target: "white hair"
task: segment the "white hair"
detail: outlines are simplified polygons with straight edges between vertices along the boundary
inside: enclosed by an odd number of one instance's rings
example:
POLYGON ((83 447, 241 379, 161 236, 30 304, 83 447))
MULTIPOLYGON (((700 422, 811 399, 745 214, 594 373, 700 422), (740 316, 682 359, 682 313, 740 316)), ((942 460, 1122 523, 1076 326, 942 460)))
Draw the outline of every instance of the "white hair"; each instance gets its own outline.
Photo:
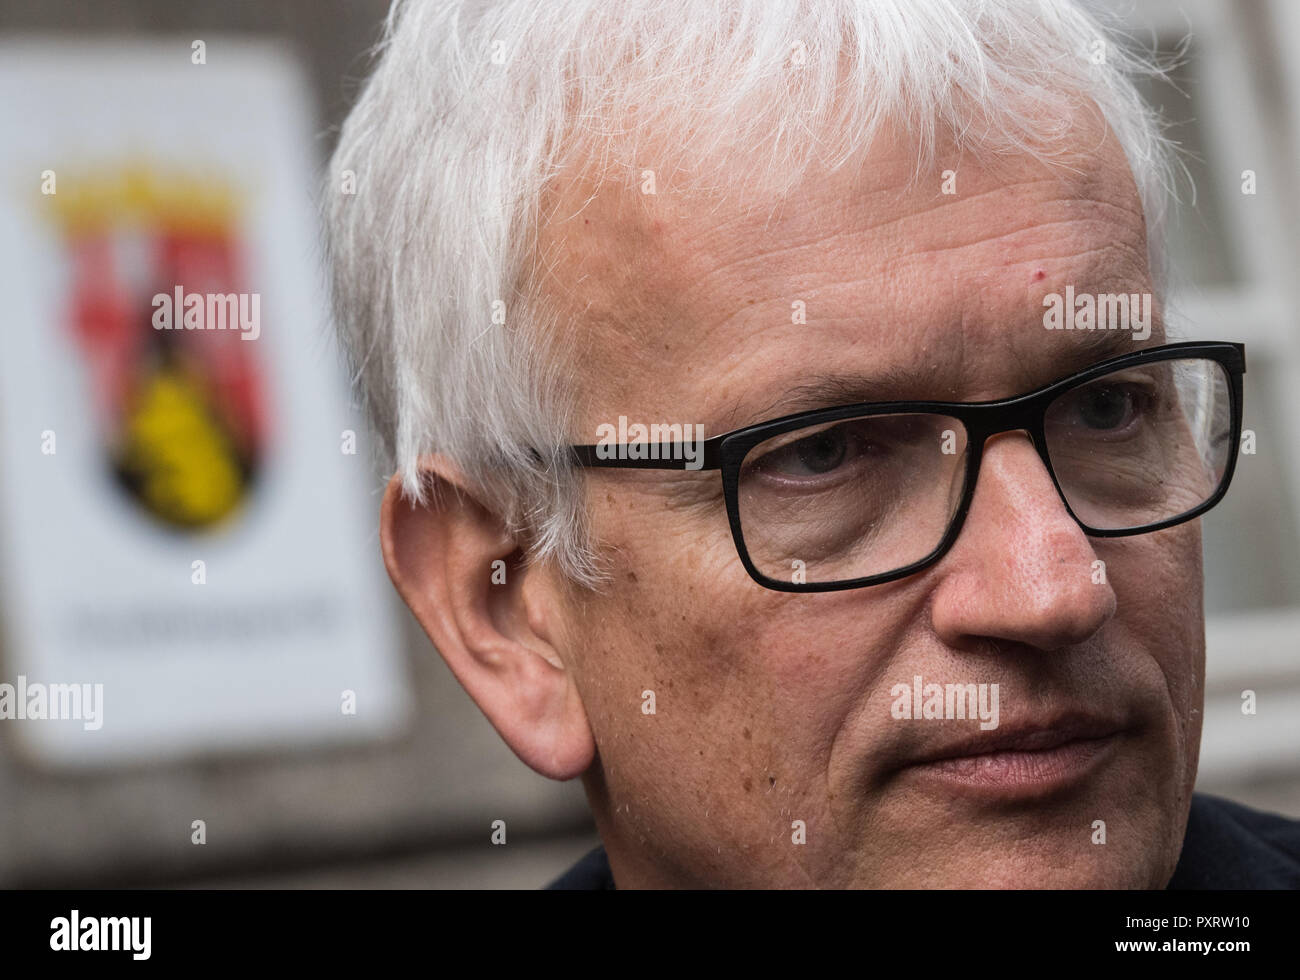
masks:
POLYGON ((580 479, 561 449, 571 439, 573 353, 532 273, 544 199, 560 172, 580 161, 604 175, 651 144, 716 164, 741 154, 763 164, 746 170, 746 191, 782 194, 816 161, 832 169, 860 162, 882 124, 904 126, 917 142, 918 173, 928 165, 940 134, 949 134, 971 153, 1058 156, 1067 151, 1073 119, 1081 108, 1099 113, 1126 153, 1145 211, 1153 276, 1163 282, 1162 227, 1172 186, 1171 147, 1133 82, 1138 75, 1161 74, 1160 66, 1074 2, 1058 0, 394 0, 374 70, 343 127, 328 173, 324 203, 337 323, 390 472, 401 472, 406 496, 426 499, 418 460, 435 451, 452 460, 478 495, 527 541, 530 560, 555 559, 571 579, 590 585, 600 581, 600 568, 588 544, 580 479))

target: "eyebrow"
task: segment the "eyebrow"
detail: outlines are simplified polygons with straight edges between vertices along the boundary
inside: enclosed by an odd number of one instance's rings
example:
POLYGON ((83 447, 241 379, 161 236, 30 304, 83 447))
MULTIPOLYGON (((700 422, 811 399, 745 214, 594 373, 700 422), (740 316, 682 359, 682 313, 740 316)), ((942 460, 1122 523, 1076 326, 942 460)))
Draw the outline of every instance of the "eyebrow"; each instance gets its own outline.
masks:
POLYGON ((902 400, 919 387, 921 376, 911 368, 890 368, 872 377, 857 375, 823 375, 784 388, 774 400, 763 406, 752 409, 736 404, 727 415, 728 424, 738 422, 743 425, 745 420, 755 422, 777 418, 803 411, 835 406, 871 402, 902 400))
MULTIPOLYGON (((784 387, 781 394, 765 405, 749 408, 739 400, 725 413, 717 433, 806 411, 851 404, 897 401, 961 401, 935 389, 936 378, 923 367, 888 367, 873 376, 845 374, 822 375, 784 387)), ((1046 363, 1042 372, 1035 370, 1032 381, 998 397, 1011 397, 1032 391, 1106 360, 1157 345, 1154 329, 1147 341, 1133 342, 1128 331, 1066 331, 1056 336, 1071 340, 1069 347, 1062 346, 1061 356, 1046 363)))
POLYGON ((1081 371, 1092 365, 1126 353, 1133 353, 1164 343, 1164 339, 1157 339, 1156 326, 1164 324, 1160 317, 1154 316, 1150 335, 1145 341, 1133 341, 1131 332, 1127 330, 1093 330, 1053 331, 1053 338, 1069 343, 1076 353, 1068 354, 1055 363, 1063 368, 1059 372, 1040 383, 1045 384, 1067 375, 1081 371))

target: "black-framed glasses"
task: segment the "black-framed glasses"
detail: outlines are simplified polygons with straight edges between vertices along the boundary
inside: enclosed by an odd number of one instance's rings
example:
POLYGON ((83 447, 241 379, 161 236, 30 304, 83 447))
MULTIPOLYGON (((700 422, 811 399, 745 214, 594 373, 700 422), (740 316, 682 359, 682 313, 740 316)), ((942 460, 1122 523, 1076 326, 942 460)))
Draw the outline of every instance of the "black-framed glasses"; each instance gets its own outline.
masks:
POLYGON ((585 467, 721 470, 732 537, 744 567, 757 584, 783 592, 816 592, 866 587, 909 576, 938 562, 956 541, 972 501, 985 443, 993 434, 1025 430, 1070 514, 1090 537, 1116 537, 1146 533, 1189 521, 1215 506, 1226 492, 1235 468, 1242 422, 1245 345, 1222 341, 1168 344, 1112 358, 1026 394, 990 402, 903 401, 866 403, 803 412, 744 427, 704 441, 696 454, 681 442, 570 446, 573 460, 585 467))

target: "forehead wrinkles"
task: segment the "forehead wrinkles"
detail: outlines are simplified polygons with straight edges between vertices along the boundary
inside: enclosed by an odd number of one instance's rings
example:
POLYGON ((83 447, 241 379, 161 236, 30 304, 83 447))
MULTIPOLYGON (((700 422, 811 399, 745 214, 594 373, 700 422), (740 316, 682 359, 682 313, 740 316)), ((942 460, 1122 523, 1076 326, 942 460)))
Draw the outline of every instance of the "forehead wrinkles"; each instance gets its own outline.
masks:
MULTIPOLYGON (((877 140, 867 166, 828 174, 814 169, 790 199, 739 199, 737 195, 683 194, 657 170, 655 195, 643 193, 640 170, 605 168, 606 179, 573 170, 551 187, 538 237, 539 285, 561 314, 558 328, 571 334, 572 368, 588 401, 616 389, 626 401, 627 381, 651 377, 679 385, 701 365, 676 355, 702 347, 713 331, 753 303, 771 303, 795 287, 785 271, 806 282, 801 293, 840 292, 836 275, 827 276, 822 259, 841 249, 881 251, 880 264, 856 278, 897 279, 901 292, 920 286, 907 259, 948 251, 999 236, 1001 224, 1023 262, 1040 256, 1082 270, 1072 246, 1088 251, 1087 234, 1109 239, 1108 252, 1126 251, 1145 266, 1145 229, 1137 188, 1117 140, 1088 113, 1079 114, 1073 152, 1049 163, 1029 156, 977 160, 947 140, 940 148, 934 173, 914 184, 915 159, 908 139, 877 140), (1023 214, 983 195, 1011 182, 1023 185, 1023 214), (957 195, 939 194, 942 170, 956 171, 957 195)), ((890 282, 879 282, 878 300, 888 302, 890 282)), ((747 176, 741 167, 734 183, 742 186, 747 176)), ((1014 262, 1008 253, 999 264, 1014 262)))

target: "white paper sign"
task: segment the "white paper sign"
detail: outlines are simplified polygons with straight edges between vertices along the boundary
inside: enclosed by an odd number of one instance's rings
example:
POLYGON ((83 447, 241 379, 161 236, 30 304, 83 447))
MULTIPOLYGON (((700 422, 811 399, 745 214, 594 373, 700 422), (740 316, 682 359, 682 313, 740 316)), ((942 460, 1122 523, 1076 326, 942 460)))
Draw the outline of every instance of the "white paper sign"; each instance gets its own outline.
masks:
POLYGON ((32 759, 48 765, 124 762, 199 752, 371 738, 399 730, 410 710, 391 597, 379 560, 368 454, 327 325, 313 198, 317 150, 304 85, 294 65, 275 48, 232 38, 206 37, 201 58, 192 40, 97 44, 6 42, 0 47, 0 291, 4 310, 0 365, 0 739, 17 739, 32 759))

